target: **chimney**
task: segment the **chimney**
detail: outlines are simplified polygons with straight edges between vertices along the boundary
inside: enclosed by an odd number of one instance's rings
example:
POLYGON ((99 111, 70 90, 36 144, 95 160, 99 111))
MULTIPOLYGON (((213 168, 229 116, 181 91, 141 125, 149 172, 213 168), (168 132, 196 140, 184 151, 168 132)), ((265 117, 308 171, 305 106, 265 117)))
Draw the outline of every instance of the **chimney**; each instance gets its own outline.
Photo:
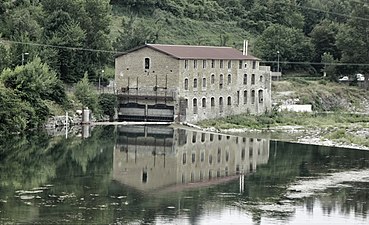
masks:
POLYGON ((248 40, 244 40, 243 49, 243 55, 247 56, 248 54, 248 40))

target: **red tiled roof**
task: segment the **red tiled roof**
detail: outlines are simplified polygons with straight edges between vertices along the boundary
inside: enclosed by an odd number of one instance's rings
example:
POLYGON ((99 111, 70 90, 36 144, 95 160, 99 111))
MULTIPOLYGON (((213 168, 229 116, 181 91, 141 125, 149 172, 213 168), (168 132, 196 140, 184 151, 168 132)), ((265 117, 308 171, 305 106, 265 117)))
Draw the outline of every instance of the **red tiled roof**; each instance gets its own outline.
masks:
POLYGON ((178 59, 216 59, 237 60, 261 60, 251 55, 243 55, 241 51, 230 47, 205 46, 180 45, 173 45, 151 44, 146 44, 146 45, 133 49, 125 53, 118 55, 118 57, 145 47, 149 47, 150 48, 168 55, 178 59))

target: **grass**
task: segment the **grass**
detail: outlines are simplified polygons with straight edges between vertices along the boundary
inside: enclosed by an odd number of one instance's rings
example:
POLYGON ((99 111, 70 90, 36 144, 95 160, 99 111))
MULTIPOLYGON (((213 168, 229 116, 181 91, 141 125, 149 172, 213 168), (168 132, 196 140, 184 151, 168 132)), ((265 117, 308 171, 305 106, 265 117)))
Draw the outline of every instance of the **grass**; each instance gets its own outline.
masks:
POLYGON ((339 112, 335 113, 302 113, 285 112, 281 113, 277 113, 273 115, 260 115, 258 116, 246 114, 226 117, 218 119, 201 121, 198 125, 205 127, 214 127, 218 129, 244 128, 255 129, 264 129, 271 128, 279 126, 303 126, 308 128, 329 127, 335 126, 342 127, 348 127, 353 124, 360 124, 363 126, 369 126, 365 123, 369 123, 369 117, 366 115, 352 114, 339 112))
MULTIPOLYGON (((196 20, 184 17, 180 18, 176 17, 169 13, 161 10, 156 10, 153 15, 138 15, 137 19, 147 23, 148 24, 152 24, 153 18, 157 18, 157 23, 160 24, 161 29, 159 33, 158 43, 165 44, 185 44, 208 45, 214 45, 216 46, 221 45, 221 37, 227 37, 226 46, 231 46, 237 48, 242 49, 243 41, 244 39, 248 39, 252 44, 254 37, 247 31, 237 26, 236 22, 230 21, 204 21, 196 20)), ((129 16, 129 12, 125 9, 117 5, 113 5, 112 12, 112 19, 111 32, 110 36, 111 40, 115 40, 117 37, 121 28, 121 22, 123 18, 128 20, 129 16)), ((250 50, 252 50, 252 46, 250 46, 250 50)))

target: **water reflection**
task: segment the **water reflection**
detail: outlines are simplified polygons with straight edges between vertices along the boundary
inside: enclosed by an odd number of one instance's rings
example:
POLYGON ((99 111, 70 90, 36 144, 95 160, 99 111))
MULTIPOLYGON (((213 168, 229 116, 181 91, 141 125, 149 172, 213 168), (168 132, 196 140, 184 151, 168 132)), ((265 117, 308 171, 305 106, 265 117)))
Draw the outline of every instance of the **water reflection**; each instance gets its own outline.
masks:
POLYGON ((241 224, 245 223, 266 224, 313 224, 321 222, 338 224, 344 221, 353 224, 367 224, 369 207, 369 152, 277 142, 257 138, 232 136, 166 127, 142 127, 113 126, 105 127, 86 128, 85 135, 68 135, 67 139, 62 135, 52 138, 43 133, 25 136, 15 136, 0 140, 0 224, 209 224, 228 223, 241 224), (313 190, 311 195, 294 199, 292 195, 306 194, 307 190, 313 190), (300 189, 292 188, 299 185, 300 189))
POLYGON ((222 183, 241 178, 242 188, 244 180, 244 176, 256 171, 257 166, 268 162, 269 154, 269 141, 264 139, 258 139, 192 131, 188 131, 181 129, 175 129, 168 127, 119 127, 117 144, 114 153, 114 157, 113 178, 121 183, 132 187, 142 191, 178 191, 184 189, 200 187, 222 183))

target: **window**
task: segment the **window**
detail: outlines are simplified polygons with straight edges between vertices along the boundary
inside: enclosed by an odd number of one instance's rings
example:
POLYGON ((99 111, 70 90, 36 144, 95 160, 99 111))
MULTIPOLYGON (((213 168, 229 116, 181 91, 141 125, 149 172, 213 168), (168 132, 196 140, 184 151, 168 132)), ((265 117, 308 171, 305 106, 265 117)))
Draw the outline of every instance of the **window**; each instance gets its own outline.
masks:
POLYGON ((251 80, 251 84, 254 85, 255 83, 255 74, 252 74, 251 80))
POLYGON ((149 58, 145 58, 144 62, 145 66, 145 69, 150 69, 150 59, 149 58))
POLYGON ((203 152, 201 152, 200 159, 201 162, 203 162, 205 157, 205 153, 203 152))
POLYGON ((197 87, 197 78, 194 78, 194 82, 193 87, 195 90, 197 87))
POLYGON ((233 105, 231 103, 231 98, 232 97, 228 96, 227 101, 227 105, 229 106, 233 105))
POLYGON ((259 90, 258 93, 258 101, 259 103, 263 103, 263 90, 259 90))
POLYGON ((192 143, 196 143, 197 132, 193 132, 192 141, 192 143))
POLYGON ((217 162, 220 163, 221 161, 221 150, 222 149, 218 148, 217 158, 217 162))
POLYGON ((210 134, 210 140, 211 142, 214 141, 214 134, 210 134))
POLYGON ((147 171, 143 171, 142 174, 142 183, 147 183, 147 180, 148 176, 147 171))
POLYGON ((244 102, 244 104, 247 104, 247 93, 248 95, 247 90, 245 90, 244 93, 244 98, 243 96, 244 102))
POLYGON ((213 96, 211 99, 211 107, 215 107, 215 100, 213 96))
POLYGON ((206 98, 202 98, 202 107, 205 108, 206 108, 206 98))
POLYGON ((203 60, 203 68, 206 68, 206 60, 203 60))
POLYGON ((239 60, 239 69, 242 69, 243 64, 243 60, 239 60))
POLYGON ((223 99, 221 96, 219 99, 219 104, 220 112, 223 112, 223 99))
POLYGON ((196 156, 195 153, 192 153, 192 163, 195 163, 196 156))
POLYGON ((228 62, 228 69, 231 69, 232 67, 232 61, 230 59, 228 62))
POLYGON ((246 70, 247 68, 247 62, 245 62, 244 67, 246 70))
MULTIPOLYGON (((209 164, 212 164, 212 155, 209 155, 209 164)), ((210 174, 210 171, 209 172, 210 174)))
POLYGON ((184 89, 187 90, 188 90, 188 79, 186 78, 184 82, 184 89))
POLYGON ((240 91, 237 91, 237 105, 241 104, 240 103, 240 91))
POLYGON ((202 87, 205 88, 206 88, 206 78, 203 78, 202 81, 202 87))
POLYGON ((245 160, 245 148, 242 148, 241 153, 241 160, 245 160))
POLYGON ((211 63, 211 68, 215 68, 215 60, 212 60, 211 63))
POLYGON ((260 76, 259 81, 260 82, 262 83, 263 81, 263 76, 260 76))
POLYGON ((244 74, 243 80, 243 84, 246 85, 247 85, 247 74, 244 74))
POLYGON ((188 60, 185 60, 185 69, 189 68, 188 67, 188 60))
POLYGON ((215 75, 213 73, 211 76, 211 84, 214 84, 215 82, 215 75))
POLYGON ((194 65, 194 68, 197 69, 197 60, 195 60, 193 61, 194 65))
POLYGON ((223 60, 220 60, 220 68, 223 68, 223 60))
POLYGON ((219 84, 219 88, 222 89, 223 87, 223 74, 221 74, 220 77, 219 84))
POLYGON ((251 93, 251 104, 254 104, 255 102, 255 90, 252 90, 251 93))
POLYGON ((185 99, 185 103, 187 109, 188 107, 188 99, 185 99))
POLYGON ((186 153, 183 153, 183 164, 186 164, 186 153))
POLYGON ((228 74, 228 77, 227 82, 229 86, 232 82, 232 75, 230 74, 228 74))
POLYGON ((194 114, 197 114, 198 109, 197 108, 197 100, 195 97, 193 100, 193 108, 194 114))
POLYGON ((256 61, 253 61, 252 69, 256 69, 256 61))
POLYGON ((201 142, 205 142, 206 134, 205 133, 201 133, 201 142))

